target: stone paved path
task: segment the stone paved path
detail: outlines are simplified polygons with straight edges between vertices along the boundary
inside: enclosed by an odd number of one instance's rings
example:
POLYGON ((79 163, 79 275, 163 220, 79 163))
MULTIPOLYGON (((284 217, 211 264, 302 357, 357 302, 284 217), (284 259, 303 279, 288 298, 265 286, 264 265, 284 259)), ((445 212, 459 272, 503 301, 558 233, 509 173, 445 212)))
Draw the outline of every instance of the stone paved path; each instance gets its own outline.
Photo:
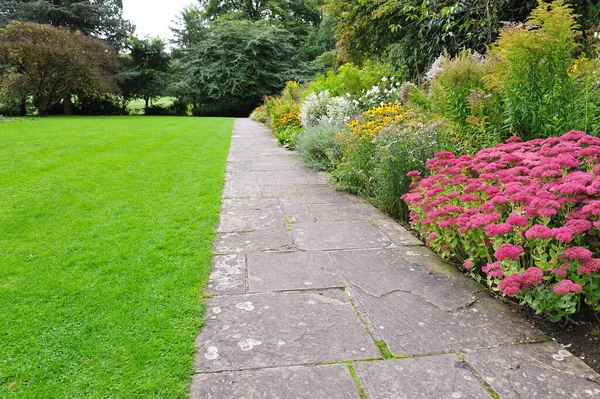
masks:
POLYGON ((600 379, 596 373, 553 341, 545 342, 542 334, 454 268, 444 263, 404 229, 357 197, 337 192, 325 184, 323 176, 304 168, 297 154, 280 148, 266 127, 246 119, 236 119, 218 236, 214 248, 214 266, 207 291, 215 295, 207 301, 207 321, 196 341, 198 350, 190 394, 191 398, 385 398, 521 398, 600 397, 600 379))

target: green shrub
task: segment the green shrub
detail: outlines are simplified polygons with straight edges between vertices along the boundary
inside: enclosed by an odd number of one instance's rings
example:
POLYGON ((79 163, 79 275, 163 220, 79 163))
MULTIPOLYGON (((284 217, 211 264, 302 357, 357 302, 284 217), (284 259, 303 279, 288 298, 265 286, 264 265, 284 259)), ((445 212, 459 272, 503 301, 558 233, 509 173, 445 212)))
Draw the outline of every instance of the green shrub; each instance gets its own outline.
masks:
POLYGON ((394 69, 389 65, 382 64, 366 63, 361 69, 353 64, 344 64, 336 71, 329 71, 325 74, 317 74, 316 79, 310 84, 310 92, 314 92, 318 93, 323 91, 328 90, 331 96, 343 96, 347 93, 353 96, 359 96, 363 93, 379 83, 383 77, 393 76, 395 73, 394 69))
POLYGON ((257 122, 266 124, 268 121, 268 114, 264 105, 262 105, 258 107, 250 114, 250 119, 251 119, 257 122))
POLYGON ((190 105, 191 104, 183 99, 176 99, 172 102, 174 103, 168 107, 169 112, 174 115, 181 116, 187 116, 189 113, 190 105))
POLYGON ((78 95, 75 99, 73 106, 73 113, 79 115, 89 115, 93 116, 98 115, 120 115, 127 114, 127 112, 124 113, 118 100, 115 96, 106 95, 100 98, 87 97, 83 95, 78 95))
POLYGON ((299 82, 293 81, 287 81, 285 86, 281 94, 282 99, 286 101, 292 101, 298 104, 302 103, 301 102, 303 89, 299 82))
POLYGON ((145 111, 144 115, 151 116, 167 116, 172 115, 172 114, 168 108, 158 105, 153 105, 145 109, 145 111))
POLYGON ((581 107, 583 93, 577 86, 576 80, 570 73, 573 63, 573 53, 577 48, 578 26, 571 6, 560 0, 556 0, 549 4, 541 2, 528 19, 527 24, 503 29, 498 40, 492 46, 491 53, 496 59, 492 73, 485 77, 486 86, 496 92, 502 98, 504 120, 511 133, 516 134, 525 139, 554 136, 571 129, 588 125, 590 115, 586 115, 586 109, 581 107))
POLYGON ((414 84, 409 82, 405 82, 401 87, 398 95, 398 100, 406 107, 414 110, 424 114, 430 114, 432 111, 432 102, 428 95, 427 91, 418 87, 414 84))
POLYGON ((475 90, 482 90, 484 86, 482 78, 487 72, 487 64, 485 58, 479 54, 474 52, 465 50, 460 53, 456 57, 450 58, 443 57, 441 64, 441 70, 437 72, 430 82, 433 111, 456 124, 464 126, 470 113, 467 97, 475 90))
MULTIPOLYGON (((449 129, 455 144, 455 150, 464 153, 472 153, 487 146, 492 146, 500 142, 508 133, 504 130, 499 97, 486 90, 483 79, 489 71, 489 63, 486 58, 477 53, 464 50, 454 58, 439 57, 426 75, 430 80, 431 111, 438 115, 450 123, 449 129)), ((418 97, 419 91, 413 90, 412 100, 423 103, 422 99, 418 97)))
POLYGON ((292 99, 285 99, 282 97, 266 97, 263 105, 268 116, 267 121, 274 135, 283 146, 287 148, 294 148, 296 135, 302 130, 300 119, 300 110, 298 104, 292 99))
POLYGON ((251 111, 257 106, 258 101, 251 99, 239 99, 233 98, 226 100, 212 101, 203 103, 191 110, 194 116, 210 116, 233 117, 245 117, 249 116, 251 111))
POLYGON ((299 135, 296 147, 305 163, 309 168, 320 171, 331 171, 333 167, 332 159, 339 158, 339 150, 335 136, 336 136, 340 129, 335 125, 327 124, 319 124, 306 129, 299 135))
POLYGON ((401 197, 410 190, 411 178, 407 176, 408 172, 416 170, 423 176, 427 175, 426 162, 433 157, 438 151, 450 148, 447 138, 446 127, 441 120, 428 121, 424 118, 415 114, 409 118, 407 123, 403 123, 399 125, 392 125, 381 130, 376 140, 375 163, 373 174, 374 178, 373 203, 380 209, 398 220, 408 221, 408 209, 401 197))
POLYGON ((375 185, 373 171, 376 165, 376 139, 381 129, 401 123, 411 114, 400 105, 390 103, 364 112, 356 119, 349 122, 346 128, 336 136, 340 150, 341 159, 334 165, 335 169, 332 173, 332 179, 338 188, 373 199, 375 185))

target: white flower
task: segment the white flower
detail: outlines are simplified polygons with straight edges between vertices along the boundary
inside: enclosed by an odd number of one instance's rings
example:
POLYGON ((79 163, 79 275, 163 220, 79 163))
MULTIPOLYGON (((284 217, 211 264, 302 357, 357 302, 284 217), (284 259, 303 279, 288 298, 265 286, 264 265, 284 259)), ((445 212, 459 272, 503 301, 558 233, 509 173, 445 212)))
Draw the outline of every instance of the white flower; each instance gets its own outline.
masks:
POLYGON ((347 118, 356 113, 356 100, 350 101, 344 97, 331 97, 327 90, 317 94, 313 93, 307 96, 301 106, 301 111, 300 116, 303 127, 307 128, 315 126, 323 123, 335 125, 343 125, 347 118))
POLYGON ((443 71, 443 67, 445 62, 446 62, 446 58, 444 54, 441 54, 433 63, 428 71, 425 75, 426 80, 431 81, 443 71))

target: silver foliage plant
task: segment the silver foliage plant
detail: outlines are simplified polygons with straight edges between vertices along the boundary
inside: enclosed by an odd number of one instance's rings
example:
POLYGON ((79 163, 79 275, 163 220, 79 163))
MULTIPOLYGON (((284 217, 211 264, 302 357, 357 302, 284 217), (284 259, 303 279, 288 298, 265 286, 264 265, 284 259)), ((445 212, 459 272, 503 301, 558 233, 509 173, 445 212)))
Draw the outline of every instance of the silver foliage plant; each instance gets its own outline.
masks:
POLYGON ((336 126, 342 126, 350 120, 357 112, 355 105, 349 100, 343 97, 338 97, 331 96, 328 90, 317 93, 312 93, 307 96, 301 106, 300 118, 302 124, 305 129, 313 127, 322 124, 326 124, 336 126))

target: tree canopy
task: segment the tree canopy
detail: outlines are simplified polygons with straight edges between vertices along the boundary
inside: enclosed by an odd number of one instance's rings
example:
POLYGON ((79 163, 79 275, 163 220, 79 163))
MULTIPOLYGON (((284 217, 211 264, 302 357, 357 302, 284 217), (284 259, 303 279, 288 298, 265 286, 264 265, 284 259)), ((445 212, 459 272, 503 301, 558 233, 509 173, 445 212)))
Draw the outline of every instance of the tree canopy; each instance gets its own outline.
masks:
POLYGON ((186 87, 193 88, 204 100, 219 101, 226 99, 251 100, 257 103, 261 96, 277 93, 283 86, 285 81, 294 78, 299 70, 296 58, 296 49, 291 45, 292 39, 290 32, 262 21, 222 21, 214 26, 202 41, 188 53, 184 67, 184 82, 186 87))
POLYGON ((12 22, 0 31, 0 63, 8 67, 0 77, 3 94, 32 95, 41 116, 47 116, 49 108, 69 93, 80 92, 87 95, 100 94, 113 88, 109 77, 110 71, 116 68, 117 62, 116 54, 113 49, 100 40, 88 37, 78 32, 73 32, 66 28, 57 28, 52 26, 26 22, 12 22))
POLYGON ((334 19, 343 61, 349 61, 361 64, 368 59, 386 61, 392 58, 396 63, 406 65, 413 73, 419 73, 444 51, 455 54, 465 47, 482 52, 496 39, 502 21, 523 21, 536 4, 537 0, 382 0, 371 1, 326 0, 325 10, 334 19))
POLYGON ((169 28, 173 34, 174 38, 172 42, 178 49, 183 50, 190 48, 199 42, 205 35, 208 26, 208 22, 205 17, 205 13, 198 6, 192 5, 186 7, 179 13, 174 21, 175 26, 169 28))
MULTIPOLYGON (((0 0, 7 16, 7 20, 15 20, 48 24, 58 27, 64 27, 82 32, 84 35, 93 36, 107 40, 111 45, 119 47, 133 30, 133 26, 122 17, 122 0, 10 0, 0 0)), ((3 13, 0 11, 0 23, 3 13)))
POLYGON ((133 90, 133 96, 141 98, 145 100, 145 109, 148 109, 150 99, 163 95, 167 87, 167 74, 169 69, 171 58, 166 51, 164 42, 160 38, 144 39, 139 39, 134 37, 129 40, 128 45, 130 48, 130 56, 129 68, 130 78, 127 82, 133 90))

